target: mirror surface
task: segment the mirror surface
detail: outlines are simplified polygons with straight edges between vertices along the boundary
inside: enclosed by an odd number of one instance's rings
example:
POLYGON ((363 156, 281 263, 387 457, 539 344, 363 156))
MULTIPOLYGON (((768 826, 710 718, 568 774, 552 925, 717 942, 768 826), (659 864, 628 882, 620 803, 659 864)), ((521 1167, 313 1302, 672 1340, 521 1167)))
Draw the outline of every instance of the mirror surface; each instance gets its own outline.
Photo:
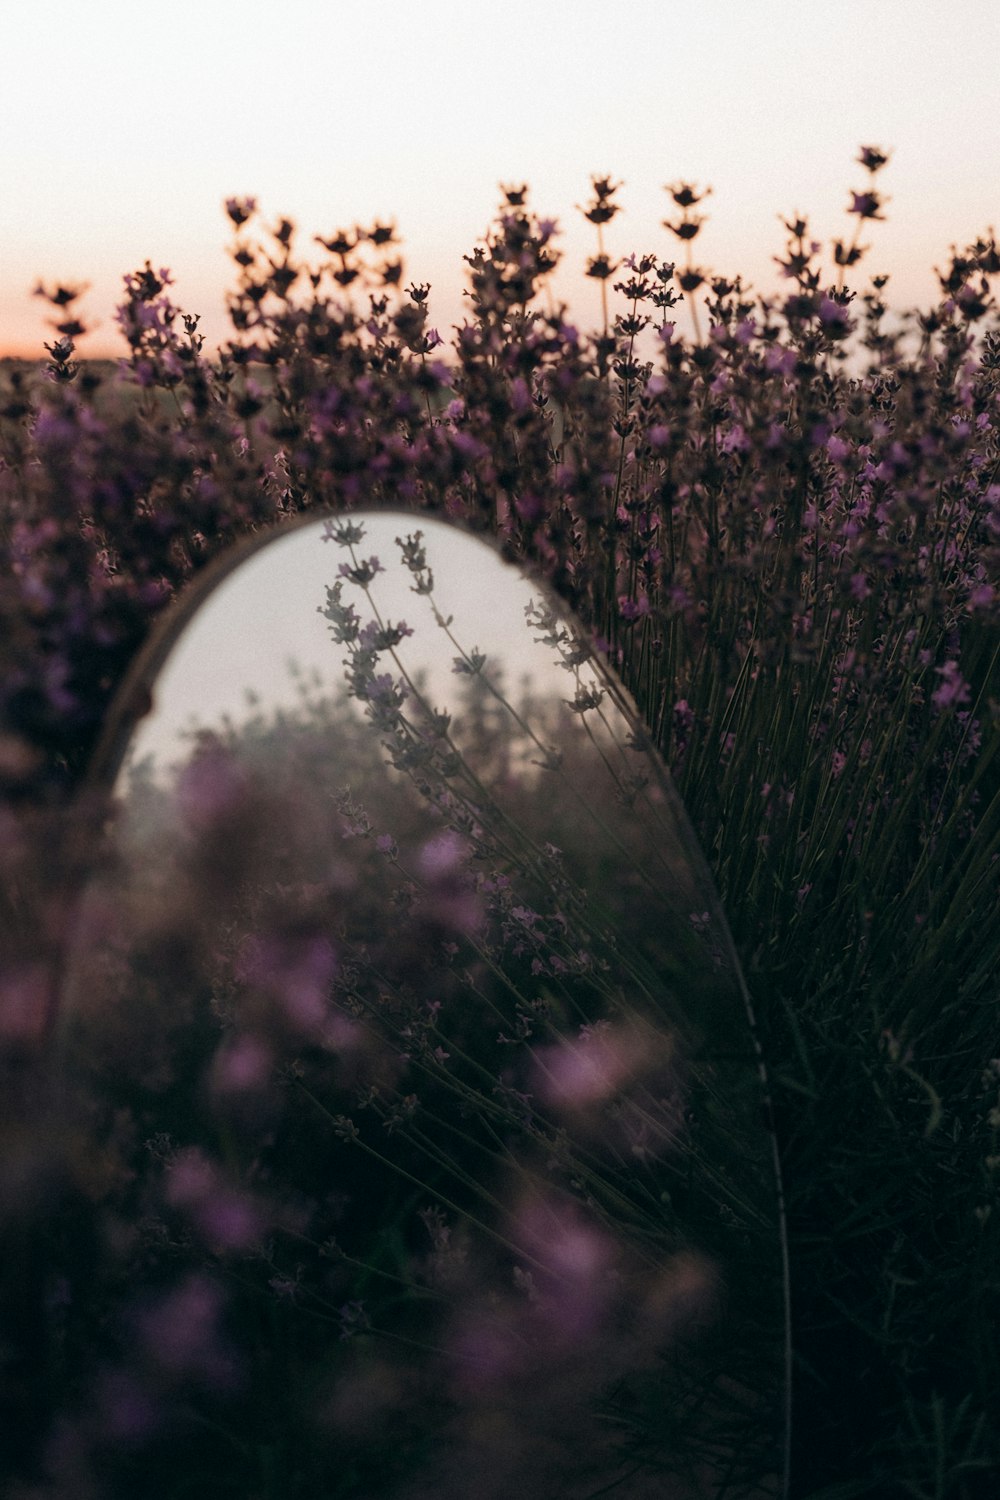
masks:
POLYGON ((115 795, 105 849, 83 900, 63 1019, 66 1073, 105 1099, 110 1120, 129 1119, 119 1200, 108 1213, 140 1240, 124 1249, 128 1286, 119 1323, 140 1331, 112 1359, 116 1378, 150 1414, 150 1444, 178 1425, 192 1436, 187 1458, 165 1461, 154 1494, 179 1494, 169 1463, 216 1465, 249 1493, 266 1492, 261 1465, 284 1464, 283 1495, 772 1496, 782 1493, 786 1386, 781 1233, 771 1140, 743 988, 729 933, 676 793, 615 681, 541 584, 524 577, 484 542, 422 516, 374 513, 311 523, 262 547, 223 578, 177 635, 152 685, 153 711, 132 732, 124 764, 105 767, 115 795), (198 1307, 201 1332, 177 1344, 186 1309, 198 1307))

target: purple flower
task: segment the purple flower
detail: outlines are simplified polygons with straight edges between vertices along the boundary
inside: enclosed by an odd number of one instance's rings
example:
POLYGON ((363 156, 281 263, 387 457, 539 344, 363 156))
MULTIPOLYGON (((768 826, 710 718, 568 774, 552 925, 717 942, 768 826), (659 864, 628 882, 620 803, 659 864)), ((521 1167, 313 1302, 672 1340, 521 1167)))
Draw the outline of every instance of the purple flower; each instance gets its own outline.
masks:
POLYGON ((338 568, 338 576, 347 580, 361 587, 367 586, 377 574, 385 570, 378 557, 373 555, 369 559, 360 561, 355 565, 341 563, 338 568))
POLYGON ((6 1042, 29 1043, 40 1041, 51 1019, 53 1000, 53 978, 47 966, 39 961, 0 970, 0 1039, 6 1042))
POLYGON ((260 1039, 249 1034, 234 1036, 220 1045, 215 1057, 212 1073, 212 1088, 221 1095, 238 1094, 258 1089, 268 1081, 273 1067, 273 1055, 271 1049, 260 1039))
POLYGON ((249 784, 246 771, 219 742, 208 736, 198 748, 196 755, 184 768, 178 783, 178 800, 181 811, 191 825, 199 829, 222 820, 236 811, 248 794, 249 784))
POLYGON ((943 666, 934 669, 942 680, 932 695, 932 703, 940 711, 949 708, 960 707, 970 700, 970 688, 962 675, 957 662, 948 659, 943 666))
POLYGON ((623 1028, 613 1029, 607 1024, 582 1033, 576 1040, 565 1039, 553 1046, 535 1049, 536 1091, 546 1104, 557 1109, 575 1111, 588 1109, 611 1098, 640 1069, 647 1054, 638 1037, 623 1028))
POLYGON ((871 190, 860 193, 851 193, 852 201, 847 211, 866 220, 881 220, 885 217, 879 211, 883 205, 883 201, 879 194, 871 190))
POLYGON ((624 595, 619 596, 618 603, 620 617, 629 624, 649 614, 650 608, 649 599, 642 593, 636 600, 624 595))
POLYGON ((163 1374, 176 1379, 189 1378, 216 1389, 229 1390, 234 1382, 235 1369, 229 1350, 222 1337, 221 1324, 225 1301, 221 1287, 205 1273, 192 1272, 176 1287, 160 1297, 140 1313, 137 1321, 141 1347, 148 1361, 163 1374))
POLYGON ((174 1159, 168 1171, 165 1196, 168 1204, 185 1212, 198 1233, 210 1247, 218 1251, 246 1251, 259 1241, 267 1225, 259 1205, 249 1196, 227 1182, 218 1167, 195 1147, 174 1159))
POLYGON ((329 939, 317 932, 281 933, 248 935, 243 941, 236 960, 235 973, 238 980, 257 989, 276 1002, 279 1017, 296 1030, 308 1035, 322 1032, 327 1016, 330 985, 337 968, 336 953, 329 939))

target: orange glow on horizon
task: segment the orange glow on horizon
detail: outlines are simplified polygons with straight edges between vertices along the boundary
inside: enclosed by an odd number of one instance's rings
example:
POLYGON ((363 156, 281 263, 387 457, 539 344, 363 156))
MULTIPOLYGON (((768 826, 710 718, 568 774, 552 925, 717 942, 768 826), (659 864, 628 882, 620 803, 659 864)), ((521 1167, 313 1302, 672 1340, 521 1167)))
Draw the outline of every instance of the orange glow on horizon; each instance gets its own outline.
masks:
POLYGON ((848 281, 860 290, 875 272, 892 274, 886 296, 895 309, 928 304, 938 294, 933 268, 996 221, 1000 162, 993 65, 1000 41, 1000 9, 952 0, 946 34, 932 0, 837 0, 809 11, 794 0, 713 0, 694 13, 672 0, 635 0, 618 20, 593 0, 510 1, 494 18, 458 0, 384 1, 377 27, 340 0, 287 0, 279 28, 268 0, 176 0, 166 21, 120 0, 80 7, 65 0, 37 0, 29 15, 7 17, 0 123, 6 150, 0 173, 0 355, 40 358, 51 309, 30 294, 36 282, 90 282, 79 309, 91 329, 76 346, 83 357, 118 357, 126 351, 112 321, 124 274, 150 261, 173 271, 173 300, 201 317, 208 348, 229 337, 224 295, 233 282, 224 197, 255 193, 270 224, 285 213, 299 224, 299 256, 310 256, 313 234, 378 219, 398 224, 407 280, 431 282, 431 320, 445 338, 463 315, 464 260, 486 229, 498 205, 498 182, 529 182, 535 211, 559 220, 563 258, 552 288, 582 327, 597 327, 600 296, 582 272, 596 237, 575 206, 587 200, 591 171, 623 178, 622 213, 605 229, 608 252, 616 261, 632 251, 678 260, 682 248, 661 225, 672 209, 662 184, 684 178, 715 187, 695 258, 718 275, 740 273, 761 293, 779 290, 773 258, 784 249, 780 216, 804 212, 829 258, 830 239, 852 232, 847 195, 866 186, 856 155, 862 141, 894 148, 878 185, 890 197, 887 222, 866 226, 871 251, 848 281))

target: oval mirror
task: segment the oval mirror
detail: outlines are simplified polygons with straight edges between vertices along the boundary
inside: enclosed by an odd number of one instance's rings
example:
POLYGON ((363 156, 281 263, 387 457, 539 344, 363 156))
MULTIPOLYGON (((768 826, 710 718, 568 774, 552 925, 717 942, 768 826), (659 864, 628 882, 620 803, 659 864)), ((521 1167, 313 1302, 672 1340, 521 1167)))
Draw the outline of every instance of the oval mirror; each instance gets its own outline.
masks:
POLYGON ((198 588, 151 646, 127 689, 96 773, 114 793, 103 844, 82 901, 60 1032, 68 1098, 100 1099, 107 1159, 95 1173, 88 1234, 113 1245, 118 1281, 87 1282, 87 1254, 65 1253, 74 1306, 86 1309, 64 1359, 122 1438, 95 1459, 112 1494, 208 1493, 270 1496, 741 1496, 782 1494, 786 1473, 787 1325, 778 1180, 746 995, 723 915, 672 783, 617 682, 549 593, 480 540, 427 517, 380 512, 286 528, 198 588))

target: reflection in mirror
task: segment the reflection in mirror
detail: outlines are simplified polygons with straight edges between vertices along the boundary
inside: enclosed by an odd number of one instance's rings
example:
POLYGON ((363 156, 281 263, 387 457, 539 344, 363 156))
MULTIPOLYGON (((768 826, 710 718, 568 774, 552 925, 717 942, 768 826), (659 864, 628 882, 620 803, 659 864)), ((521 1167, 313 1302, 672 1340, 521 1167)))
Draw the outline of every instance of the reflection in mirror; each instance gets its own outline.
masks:
POLYGON ((781 1495, 785 1481, 786 1327, 776 1173, 744 991, 724 920, 671 783, 612 678, 547 593, 478 540, 424 517, 379 513, 311 524, 275 540, 222 580, 185 626, 152 685, 155 711, 135 728, 117 780, 105 851, 86 891, 62 1027, 67 1076, 97 1084, 106 1104, 110 1182, 95 1232, 121 1237, 122 1286, 89 1289, 101 1355, 93 1377, 122 1415, 123 1443, 100 1460, 111 1494, 205 1494, 528 1497, 781 1495))

